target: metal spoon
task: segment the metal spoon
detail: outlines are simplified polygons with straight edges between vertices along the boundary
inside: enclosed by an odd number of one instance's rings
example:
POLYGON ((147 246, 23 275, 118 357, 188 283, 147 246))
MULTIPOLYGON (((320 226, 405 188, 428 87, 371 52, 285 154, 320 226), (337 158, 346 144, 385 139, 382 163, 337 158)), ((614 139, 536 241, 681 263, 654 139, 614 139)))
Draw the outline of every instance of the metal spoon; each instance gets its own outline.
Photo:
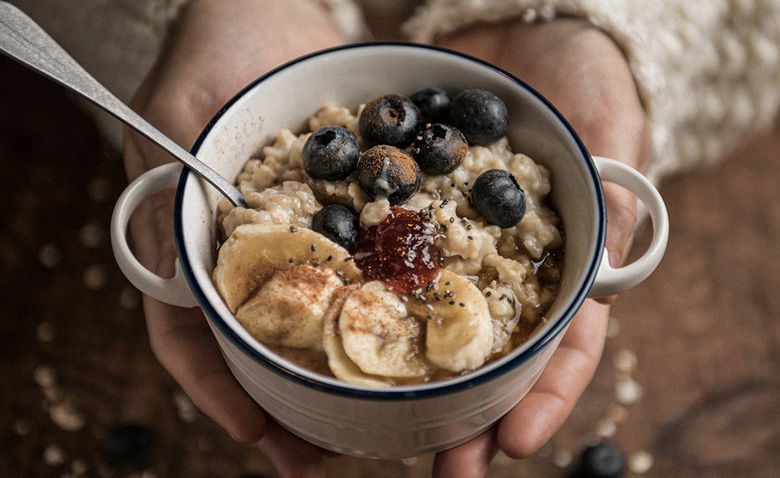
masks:
POLYGON ((242 195, 234 185, 155 128, 118 99, 88 73, 37 24, 17 8, 4 1, 0 1, 0 52, 77 93, 152 141, 207 181, 228 198, 233 205, 241 207, 244 203, 242 195))

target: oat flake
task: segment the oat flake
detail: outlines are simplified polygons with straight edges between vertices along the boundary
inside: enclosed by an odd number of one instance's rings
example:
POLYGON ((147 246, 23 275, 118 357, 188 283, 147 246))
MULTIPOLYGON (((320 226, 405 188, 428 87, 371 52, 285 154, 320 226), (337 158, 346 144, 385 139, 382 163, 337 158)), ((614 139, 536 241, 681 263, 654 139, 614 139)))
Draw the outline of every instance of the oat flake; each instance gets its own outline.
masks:
POLYGON ((109 199, 110 191, 110 183, 108 179, 104 177, 97 177, 90 182, 87 189, 89 197, 95 202, 102 203, 109 199))
POLYGON ((123 309, 130 310, 134 309, 138 306, 139 302, 139 294, 134 288, 130 287, 126 287, 121 290, 119 297, 119 304, 123 309))
POLYGON ((626 349, 620 349, 616 354, 613 360, 613 364, 618 371, 623 373, 628 374, 632 373, 635 368, 637 364, 637 358, 634 352, 630 350, 626 349))
POLYGON ((615 390, 616 400, 623 405, 628 405, 633 403, 640 399, 642 394, 642 388, 638 383, 629 377, 618 379, 615 390))
POLYGON ((52 268, 56 266, 60 263, 61 259, 61 254, 59 249, 55 245, 51 244, 45 244, 39 251, 39 260, 43 266, 48 268, 52 268))
POLYGON ((616 426, 615 422, 607 419, 602 419, 597 423, 596 428, 596 434, 601 437, 608 438, 614 435, 616 431, 616 426))
POLYGON ((54 423, 62 429, 68 431, 75 431, 81 429, 85 422, 83 415, 71 404, 68 402, 61 402, 55 404, 50 407, 49 412, 50 417, 54 423))
POLYGON ((145 470, 139 473, 134 473, 129 475, 128 474, 129 478, 156 478, 156 476, 152 470, 145 470))
POLYGON ((25 421, 20 419, 14 423, 14 431, 17 436, 23 437, 28 435, 30 430, 29 424, 25 421))
POLYGON ((55 373, 50 367, 46 366, 39 366, 34 370, 33 377, 35 381, 40 387, 45 388, 50 388, 54 386, 55 382, 55 373))
POLYGON ((79 232, 79 241, 83 246, 91 248, 97 248, 103 243, 104 233, 102 228, 99 224, 92 222, 94 223, 89 223, 83 226, 79 232))
POLYGON ((612 421, 616 423, 622 423, 626 420, 628 413, 627 409, 621 405, 613 404, 607 412, 607 418, 612 421))
POLYGON ((552 460, 554 465, 560 468, 565 468, 569 466, 572 462, 573 458, 572 453, 567 450, 556 450, 553 455, 552 460))
POLYGON ((630 470, 634 473, 641 474, 645 473, 651 469, 654 462, 654 458, 648 451, 640 450, 631 455, 628 461, 628 466, 630 470))
POLYGON ((76 476, 86 473, 88 468, 86 462, 82 459, 78 458, 71 461, 71 470, 76 476))
POLYGON ((44 342, 51 342, 54 338, 56 329, 53 323, 49 321, 44 321, 39 324, 36 328, 36 335, 39 341, 44 342))
POLYGON ((60 447, 53 444, 46 447, 43 454, 43 459, 44 463, 50 466, 56 466, 60 465, 65 462, 65 457, 64 453, 60 447))
POLYGON ((619 333, 620 329, 620 325, 618 320, 615 316, 610 316, 608 322, 606 334, 607 338, 612 338, 616 337, 619 333))
POLYGON ((197 410, 188 396, 180 391, 174 393, 174 401, 179 417, 183 422, 188 423, 194 422, 197 418, 198 414, 197 410))
POLYGON ((87 287, 94 290, 100 289, 107 283, 107 275, 103 266, 96 264, 87 267, 83 275, 83 281, 87 287))
POLYGON ((62 395, 62 391, 58 387, 54 386, 44 387, 43 386, 42 391, 44 395, 48 401, 45 404, 44 409, 48 411, 49 409, 49 405, 53 402, 60 400, 62 395))

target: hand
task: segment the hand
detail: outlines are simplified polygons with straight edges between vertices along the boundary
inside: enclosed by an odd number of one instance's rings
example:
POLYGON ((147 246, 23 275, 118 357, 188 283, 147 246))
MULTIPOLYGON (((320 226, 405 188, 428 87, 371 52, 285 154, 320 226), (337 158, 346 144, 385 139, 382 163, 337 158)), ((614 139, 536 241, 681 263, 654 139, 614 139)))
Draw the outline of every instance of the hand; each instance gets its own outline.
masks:
MULTIPOLYGON (((343 39, 316 0, 298 0, 280 2, 273 0, 195 0, 188 5, 159 59, 133 99, 131 106, 159 129, 185 148, 193 144, 198 134, 223 103, 252 80, 283 62, 309 52, 341 43, 343 39)), ((173 307, 144 296, 144 306, 151 346, 156 356, 202 411, 213 419, 238 441, 259 442, 259 446, 272 461, 282 476, 324 476, 320 450, 293 436, 276 425, 241 388, 230 372, 200 310, 173 307)), ((173 276, 175 253, 172 229, 172 196, 171 192, 155 196, 136 213, 131 228, 139 258, 148 268, 163 276, 173 276)), ((172 160, 167 154, 135 133, 127 131, 124 147, 124 158, 127 174, 131 180, 149 169, 172 160)))
MULTIPOLYGON (((517 75, 549 99, 570 122, 591 153, 622 161, 638 169, 644 166, 648 156, 649 134, 646 118, 624 55, 607 35, 581 20, 564 18, 544 23, 529 25, 516 22, 478 26, 443 39, 442 45, 488 60, 517 75)), ((491 430, 467 443, 437 456, 434 471, 437 476, 483 476, 498 448, 514 459, 528 457, 544 445, 563 423, 592 377, 601 356, 612 297, 597 301, 588 299, 576 315, 542 375, 527 396, 491 430)), ((608 215, 607 247, 611 266, 619 265, 628 251, 636 218, 635 199, 631 193, 613 184, 604 184, 608 215)))

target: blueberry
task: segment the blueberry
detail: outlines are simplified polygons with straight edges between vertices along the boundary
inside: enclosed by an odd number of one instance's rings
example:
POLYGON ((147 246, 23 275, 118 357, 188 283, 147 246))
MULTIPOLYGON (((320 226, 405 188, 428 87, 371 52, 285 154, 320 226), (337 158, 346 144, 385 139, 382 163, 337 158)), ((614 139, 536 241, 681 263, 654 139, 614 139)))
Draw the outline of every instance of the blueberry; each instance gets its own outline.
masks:
POLYGON ((421 116, 418 107, 407 97, 402 95, 390 94, 373 99, 366 104, 359 118, 359 130, 363 140, 367 146, 382 144, 404 147, 410 144, 413 139, 421 116))
POLYGON ((440 123, 445 121, 448 117, 451 100, 448 94, 440 88, 430 87, 416 92, 409 97, 420 110, 422 117, 422 121, 430 123, 440 123))
POLYGON ((413 148, 415 159, 423 172, 432 175, 448 174, 457 168, 465 157, 468 151, 468 145, 465 138, 461 132, 452 126, 437 123, 428 126, 418 135, 413 148))
POLYGON ((109 432, 105 444, 105 454, 107 461, 113 464, 140 467, 149 466, 154 442, 152 432, 146 427, 142 425, 133 423, 114 426, 109 432))
POLYGON ((354 134, 344 127, 334 126, 324 126, 315 131, 305 142, 302 152, 302 158, 304 169, 312 178, 325 179, 333 181, 343 179, 355 169, 360 153, 358 144, 354 134))
POLYGON ((502 100, 493 94, 483 89, 468 89, 460 92, 453 98, 450 110, 450 122, 464 134, 470 144, 488 146, 507 134, 508 127, 508 114, 506 106, 502 100))
POLYGON ((352 250, 357 240, 358 230, 358 218, 350 209, 342 205, 336 204, 332 204, 324 207, 313 216, 312 227, 313 230, 325 236, 332 241, 340 245, 349 251, 352 250))
POLYGON ((607 442, 602 442, 588 447, 583 453, 578 476, 585 478, 620 478, 625 472, 625 460, 619 449, 613 445, 607 442))
POLYGON ((377 145, 363 152, 360 157, 357 169, 357 179, 364 193, 372 200, 381 197, 386 197, 392 205, 402 204, 411 198, 419 189, 421 182, 421 177, 418 165, 409 155, 396 147, 385 145, 377 145))
POLYGON ((514 226, 523 218, 525 211, 525 194, 512 174, 505 170, 493 169, 482 173, 475 181, 471 193, 471 198, 474 206, 488 223, 505 228, 514 226))

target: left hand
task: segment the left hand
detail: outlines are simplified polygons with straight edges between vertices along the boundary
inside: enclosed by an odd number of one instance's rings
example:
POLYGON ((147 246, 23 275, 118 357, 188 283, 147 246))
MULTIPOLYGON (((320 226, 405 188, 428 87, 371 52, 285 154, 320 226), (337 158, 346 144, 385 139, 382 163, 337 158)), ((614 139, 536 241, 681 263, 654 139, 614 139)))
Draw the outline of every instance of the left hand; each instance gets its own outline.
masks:
MULTIPOLYGON (((136 93, 130 106, 180 145, 187 147, 193 143, 204 126, 223 104, 243 86, 277 65, 306 53, 342 43, 344 40, 317 0, 191 0, 174 27, 156 64, 136 93)), ((228 368, 200 309, 174 307, 145 296, 144 306, 150 343, 155 356, 172 375, 202 412, 208 415, 237 440, 256 443, 272 462, 282 477, 323 477, 325 473, 321 450, 289 433, 274 422, 240 386, 228 368)), ((139 259, 159 276, 173 276, 175 255, 172 226, 172 197, 170 193, 153 196, 135 212, 131 227, 139 259)), ((124 146, 124 161, 129 180, 154 167, 173 160, 167 154, 134 132, 127 131, 124 146)))
MULTIPOLYGON (((477 26, 443 39, 440 44, 487 60, 515 74, 536 89, 553 103, 572 125, 591 153, 621 161, 641 170, 648 159, 649 133, 645 114, 625 58, 615 43, 604 33, 582 20, 565 18, 529 25, 519 21, 477 26)), ((489 431, 465 444, 439 454, 435 461, 434 476, 484 477, 498 448, 513 458, 527 458, 544 445, 562 425, 594 374, 602 352, 612 298, 587 300, 572 321, 559 346, 538 381, 524 398, 489 431)), ((618 266, 628 252, 636 219, 635 196, 614 184, 604 184, 608 215, 607 248, 611 265, 618 266)))

